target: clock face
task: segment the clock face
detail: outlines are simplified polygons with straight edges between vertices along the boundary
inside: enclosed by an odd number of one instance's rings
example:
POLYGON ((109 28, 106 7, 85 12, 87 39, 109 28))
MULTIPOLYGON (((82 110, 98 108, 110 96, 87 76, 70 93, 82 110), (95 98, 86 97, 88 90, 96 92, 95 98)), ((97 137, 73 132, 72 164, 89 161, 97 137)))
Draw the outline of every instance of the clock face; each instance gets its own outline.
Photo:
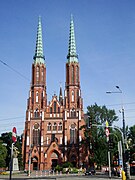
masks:
POLYGON ((34 124, 34 129, 39 129, 39 124, 37 123, 34 124))

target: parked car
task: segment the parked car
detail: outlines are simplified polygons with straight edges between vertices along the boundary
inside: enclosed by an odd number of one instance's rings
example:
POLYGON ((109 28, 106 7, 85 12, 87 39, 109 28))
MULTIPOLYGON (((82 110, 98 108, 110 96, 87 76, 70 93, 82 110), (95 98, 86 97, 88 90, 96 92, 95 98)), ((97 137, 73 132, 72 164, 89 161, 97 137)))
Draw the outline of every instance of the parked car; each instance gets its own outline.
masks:
POLYGON ((95 175, 96 173, 95 169, 91 167, 92 168, 87 168, 85 174, 86 175, 95 175))

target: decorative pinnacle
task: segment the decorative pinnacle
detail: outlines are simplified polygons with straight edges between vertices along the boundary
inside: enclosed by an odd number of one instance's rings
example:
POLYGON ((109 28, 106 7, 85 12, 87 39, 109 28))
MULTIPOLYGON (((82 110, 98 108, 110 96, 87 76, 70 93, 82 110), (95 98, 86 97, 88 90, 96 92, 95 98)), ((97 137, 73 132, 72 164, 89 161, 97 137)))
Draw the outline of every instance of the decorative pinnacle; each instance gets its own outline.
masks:
POLYGON ((69 42, 68 55, 67 56, 68 62, 78 62, 78 56, 76 52, 76 47, 75 38, 74 25, 73 16, 71 15, 70 27, 69 42))
POLYGON ((38 21, 37 36, 36 42, 36 46, 34 58, 34 63, 43 63, 44 65, 44 61, 45 59, 43 54, 43 50, 42 35, 42 29, 41 22, 41 18, 39 15, 38 21))

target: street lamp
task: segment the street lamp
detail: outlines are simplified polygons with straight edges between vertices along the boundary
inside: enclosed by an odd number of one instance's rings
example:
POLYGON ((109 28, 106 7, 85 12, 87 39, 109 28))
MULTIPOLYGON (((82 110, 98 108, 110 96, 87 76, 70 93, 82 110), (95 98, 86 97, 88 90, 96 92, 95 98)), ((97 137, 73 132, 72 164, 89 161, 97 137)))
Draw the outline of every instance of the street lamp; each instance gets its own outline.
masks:
MULTIPOLYGON (((125 125, 125 120, 124 111, 123 102, 123 98, 122 100, 122 113, 123 127, 123 132, 124 140, 126 143, 126 138, 125 125)), ((116 86, 116 88, 120 91, 118 92, 122 93, 122 90, 118 87, 120 86, 116 86)))
MULTIPOLYGON (((122 112, 122 116, 123 128, 123 132, 124 142, 126 145, 126 138, 125 125, 125 119, 124 112, 123 101, 121 97, 122 112)), ((113 93, 121 93, 122 95, 122 91, 119 86, 117 86, 115 87, 119 90, 117 91, 107 91, 106 93, 110 94, 113 93)))
MULTIPOLYGON (((123 159, 125 159, 125 152, 125 148, 127 145, 127 141, 125 127, 125 118, 124 113, 123 100, 121 95, 121 99, 122 111, 122 115, 123 129, 123 133, 124 147, 124 155, 123 159)), ((109 91, 105 92, 110 94, 113 93, 121 93, 122 95, 122 91, 119 86, 117 86, 115 87, 119 90, 117 91, 109 91)), ((130 178, 130 168, 128 168, 127 171, 127 178, 131 179, 130 178)), ((124 161, 124 167, 126 165, 125 162, 125 160, 124 161)))

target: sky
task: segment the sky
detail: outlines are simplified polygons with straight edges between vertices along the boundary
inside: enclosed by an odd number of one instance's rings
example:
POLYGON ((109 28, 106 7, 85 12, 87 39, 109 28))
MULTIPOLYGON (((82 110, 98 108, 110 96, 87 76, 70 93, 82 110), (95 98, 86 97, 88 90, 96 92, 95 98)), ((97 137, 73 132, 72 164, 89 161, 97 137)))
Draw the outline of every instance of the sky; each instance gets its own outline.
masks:
POLYGON ((36 37, 38 21, 38 17, 41 16, 42 20, 43 44, 45 59, 47 70, 47 90, 48 102, 54 93, 59 94, 59 88, 61 83, 64 91, 65 83, 65 65, 67 60, 70 20, 71 13, 74 19, 75 33, 77 53, 79 58, 80 68, 81 88, 84 106, 84 112, 87 112, 87 106, 92 105, 96 103, 100 106, 105 105, 107 108, 116 110, 115 111, 120 120, 115 124, 122 128, 122 115, 120 112, 122 104, 124 108, 126 125, 131 126, 135 124, 135 0, 48 0, 1 0, 0 5, 0 83, 0 134, 2 133, 11 131, 14 126, 16 127, 18 135, 22 134, 24 128, 28 95, 30 88, 32 64, 36 45, 36 37), (116 86, 119 86, 123 93, 117 93, 107 94, 106 91, 117 92, 116 86))

